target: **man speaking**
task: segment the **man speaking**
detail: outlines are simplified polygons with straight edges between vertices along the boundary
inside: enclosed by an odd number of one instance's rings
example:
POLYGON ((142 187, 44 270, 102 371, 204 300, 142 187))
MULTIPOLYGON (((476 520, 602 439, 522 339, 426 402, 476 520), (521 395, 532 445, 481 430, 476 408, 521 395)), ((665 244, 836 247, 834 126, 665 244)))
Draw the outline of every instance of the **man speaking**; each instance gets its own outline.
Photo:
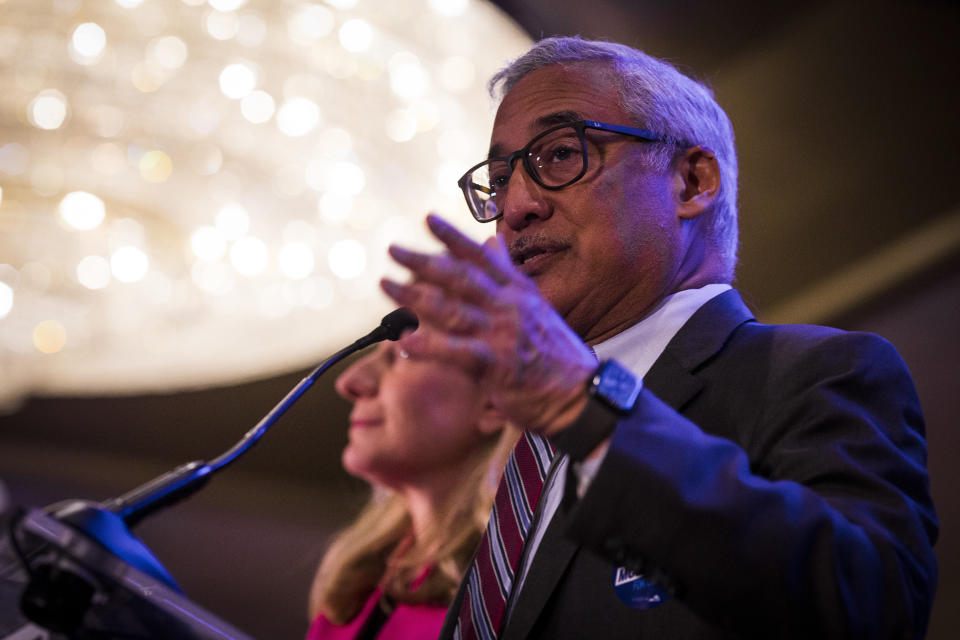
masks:
POLYGON ((381 282, 388 295, 420 316, 421 328, 400 341, 410 358, 438 358, 461 367, 493 393, 495 407, 525 431, 504 474, 485 536, 446 621, 443 638, 922 638, 936 583, 936 517, 929 493, 923 420, 910 376, 894 348, 877 336, 812 326, 773 326, 757 323, 731 284, 737 255, 736 158, 731 124, 706 88, 661 61, 626 46, 567 37, 543 40, 495 76, 490 86, 501 95, 488 156, 459 181, 473 216, 480 222, 496 221, 497 235, 480 246, 434 216, 427 223, 448 251, 434 256, 391 247, 392 257, 413 273, 410 283, 381 282))

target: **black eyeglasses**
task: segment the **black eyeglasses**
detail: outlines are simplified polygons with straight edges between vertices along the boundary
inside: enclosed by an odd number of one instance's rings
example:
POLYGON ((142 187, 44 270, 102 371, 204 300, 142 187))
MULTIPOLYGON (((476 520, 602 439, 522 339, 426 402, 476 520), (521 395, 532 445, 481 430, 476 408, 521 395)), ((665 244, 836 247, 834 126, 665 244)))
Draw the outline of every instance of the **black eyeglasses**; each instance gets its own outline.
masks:
POLYGON ((598 145, 586 137, 584 131, 589 128, 631 136, 645 142, 656 142, 662 139, 648 130, 588 120, 581 120, 548 128, 532 139, 526 146, 503 157, 487 159, 467 171, 457 182, 463 192, 472 215, 480 222, 494 221, 502 215, 508 185, 517 160, 521 160, 527 173, 537 184, 546 189, 557 190, 567 187, 583 177, 587 173, 589 155, 598 153, 598 145))

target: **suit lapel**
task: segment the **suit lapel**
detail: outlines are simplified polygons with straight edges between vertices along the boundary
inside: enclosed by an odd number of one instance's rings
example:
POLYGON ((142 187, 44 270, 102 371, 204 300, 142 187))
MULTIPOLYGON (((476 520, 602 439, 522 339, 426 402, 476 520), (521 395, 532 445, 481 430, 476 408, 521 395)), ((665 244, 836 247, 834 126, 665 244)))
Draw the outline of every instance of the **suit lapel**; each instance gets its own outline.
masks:
POLYGON ((644 379, 644 385, 660 399, 678 412, 691 400, 695 397, 702 388, 703 384, 671 354, 665 352, 658 359, 644 379))
POLYGON ((698 368, 720 350, 735 328, 753 318, 737 291, 730 290, 716 296, 703 305, 676 334, 644 378, 644 385, 661 400, 680 413, 704 386, 695 374, 698 368))

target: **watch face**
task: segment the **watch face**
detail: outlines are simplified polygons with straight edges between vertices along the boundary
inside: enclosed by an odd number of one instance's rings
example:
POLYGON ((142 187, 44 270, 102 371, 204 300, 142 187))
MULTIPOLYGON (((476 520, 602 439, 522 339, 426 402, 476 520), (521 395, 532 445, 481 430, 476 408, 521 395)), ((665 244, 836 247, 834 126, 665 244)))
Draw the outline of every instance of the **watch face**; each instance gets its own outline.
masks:
POLYGON ((613 408, 624 412, 629 411, 633 408, 642 386, 637 377, 630 371, 614 360, 608 360, 601 368, 594 380, 594 389, 596 394, 610 404, 613 408))

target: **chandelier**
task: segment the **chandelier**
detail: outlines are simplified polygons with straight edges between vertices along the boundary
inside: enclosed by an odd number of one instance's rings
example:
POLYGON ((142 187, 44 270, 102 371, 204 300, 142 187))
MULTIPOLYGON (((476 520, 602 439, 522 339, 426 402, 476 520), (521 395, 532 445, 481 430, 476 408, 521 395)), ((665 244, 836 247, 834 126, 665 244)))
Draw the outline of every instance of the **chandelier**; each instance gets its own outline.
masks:
POLYGON ((11 408, 27 394, 109 394, 170 390, 235 382, 307 366, 372 327, 391 306, 376 287, 381 275, 398 275, 385 254, 390 242, 430 249, 422 219, 435 210, 477 237, 455 183, 461 172, 485 154, 493 111, 484 89, 485 78, 528 46, 530 40, 497 8, 482 0, 48 0, 0 0, 0 289, 0 407, 11 408))

